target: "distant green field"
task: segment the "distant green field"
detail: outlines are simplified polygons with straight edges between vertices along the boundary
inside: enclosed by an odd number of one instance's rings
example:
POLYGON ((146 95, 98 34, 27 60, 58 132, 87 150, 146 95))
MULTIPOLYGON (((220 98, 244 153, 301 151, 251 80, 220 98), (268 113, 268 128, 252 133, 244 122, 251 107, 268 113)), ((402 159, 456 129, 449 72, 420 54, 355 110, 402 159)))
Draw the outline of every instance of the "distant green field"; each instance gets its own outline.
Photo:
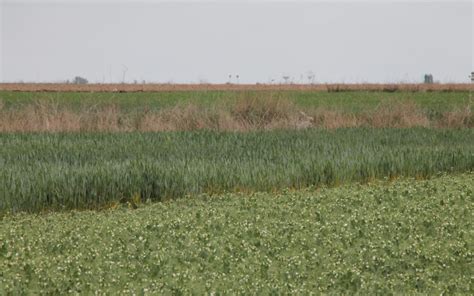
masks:
POLYGON ((224 132, 108 133, 0 134, 0 211, 33 211, 107 207, 116 202, 125 202, 133 199, 159 201, 203 193, 271 191, 287 188, 303 188, 308 186, 337 185, 348 182, 366 182, 376 179, 406 176, 428 178, 444 172, 458 173, 474 171, 474 129, 373 129, 355 128, 357 129, 281 131, 240 133, 224 132))
POLYGON ((108 294, 113 295, 174 294, 298 294, 429 295, 472 295, 474 268, 472 263, 474 243, 472 214, 474 210, 474 174, 439 177, 425 181, 404 180, 392 183, 378 182, 366 186, 352 185, 329 189, 286 191, 280 194, 227 194, 216 196, 204 196, 148 205, 141 205, 134 211, 125 207, 101 212, 73 212, 42 215, 23 215, 5 216, 0 222, 0 295, 42 294, 108 294))
POLYGON ((356 112, 371 110, 382 104, 407 101, 415 103, 424 110, 439 112, 461 107, 472 106, 474 101, 469 92, 397 92, 391 93, 387 92, 361 91, 334 92, 304 91, 182 91, 160 92, 112 93, 88 93, 60 92, 56 93, 40 92, 14 92, 0 91, 0 100, 6 108, 16 108, 43 100, 48 102, 57 103, 60 107, 75 108, 108 104, 114 104, 118 106, 124 111, 134 111, 146 108, 154 110, 186 103, 208 106, 238 99, 244 97, 267 97, 287 99, 302 107, 325 108, 356 112))

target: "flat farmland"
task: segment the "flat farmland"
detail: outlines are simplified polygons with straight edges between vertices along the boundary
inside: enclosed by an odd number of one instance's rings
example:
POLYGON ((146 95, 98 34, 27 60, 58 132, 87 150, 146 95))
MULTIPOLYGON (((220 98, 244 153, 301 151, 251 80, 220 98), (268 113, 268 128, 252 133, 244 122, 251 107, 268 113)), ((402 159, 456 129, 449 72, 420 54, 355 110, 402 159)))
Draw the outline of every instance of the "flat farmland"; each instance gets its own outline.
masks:
POLYGON ((468 85, 112 85, 0 84, 0 294, 193 294, 472 294, 474 236, 472 230, 474 199, 474 102, 468 85))
POLYGON ((69 91, 72 92, 148 92, 171 91, 246 91, 253 90, 278 91, 282 90, 305 91, 324 91, 328 92, 351 91, 384 91, 388 92, 403 91, 419 92, 417 91, 440 92, 463 91, 473 91, 472 84, 467 83, 447 84, 410 84, 406 83, 388 84, 318 84, 208 84, 204 83, 198 84, 174 84, 170 83, 160 84, 153 83, 143 84, 88 84, 82 85, 58 83, 0 83, 0 90, 7 91, 55 92, 69 91))
POLYGON ((243 90, 193 90, 141 92, 62 92, 0 91, 0 132, 60 132, 103 131, 107 132, 124 131, 172 131, 204 129, 223 131, 236 131, 310 128, 339 128, 358 127, 395 128, 425 127, 434 128, 470 128, 474 126, 473 98, 471 92, 465 90, 440 92, 412 91, 399 91, 391 92, 380 90, 375 91, 357 90, 331 92, 312 90, 243 90))
POLYGON ((351 111, 361 111, 374 108, 383 103, 396 102, 412 102, 417 104, 421 107, 438 111, 474 104, 471 91, 465 90, 453 92, 413 92, 403 91, 395 92, 373 91, 350 91, 332 92, 308 90, 302 91, 290 90, 209 90, 137 92, 73 92, 69 91, 47 92, 13 91, 2 91, 0 93, 0 98, 4 108, 17 108, 23 105, 44 101, 54 103, 60 106, 75 108, 98 105, 115 104, 123 110, 134 110, 142 108, 158 109, 188 103, 206 106, 213 105, 223 102, 233 101, 244 98, 261 98, 286 99, 301 107, 322 108, 351 111))
POLYGON ((203 195, 171 202, 143 205, 132 211, 125 206, 105 211, 76 211, 43 215, 17 215, 4 218, 0 224, 0 294, 115 294, 210 294, 215 293, 244 294, 440 294, 472 294, 472 250, 474 243, 472 214, 474 210, 474 176, 469 174, 436 177, 420 181, 409 179, 392 182, 377 182, 366 185, 346 185, 336 188, 309 189, 274 193, 203 195))

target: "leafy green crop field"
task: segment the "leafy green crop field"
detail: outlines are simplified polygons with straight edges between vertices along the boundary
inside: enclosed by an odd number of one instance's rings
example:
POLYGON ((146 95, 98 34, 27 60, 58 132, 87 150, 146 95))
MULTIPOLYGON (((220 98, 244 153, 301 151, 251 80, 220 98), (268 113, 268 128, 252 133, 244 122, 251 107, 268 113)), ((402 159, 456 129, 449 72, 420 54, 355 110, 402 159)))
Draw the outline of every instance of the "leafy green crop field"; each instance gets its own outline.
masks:
POLYGON ((364 186, 355 184, 334 188, 311 188, 301 191, 287 190, 278 194, 271 193, 206 195, 169 202, 141 205, 135 211, 125 207, 99 212, 86 211, 35 215, 20 214, 3 216, 0 225, 0 295, 77 293, 84 294, 200 294, 216 292, 231 294, 304 294, 308 293, 365 294, 410 294, 419 293, 432 295, 473 294, 474 202, 474 174, 460 174, 419 181, 407 179, 390 182, 378 181, 364 186))
POLYGON ((279 131, 238 133, 200 132, 132 133, 24 134, 0 134, 0 211, 29 212, 75 209, 98 209, 111 206, 119 202, 160 201, 179 198, 183 196, 204 193, 276 191, 286 188, 303 188, 308 186, 337 185, 348 182, 366 182, 376 179, 406 177, 428 178, 444 172, 457 173, 474 171, 474 129, 358 129, 279 131))
POLYGON ((145 108, 150 111, 182 104, 192 103, 197 105, 206 106, 214 105, 236 100, 245 97, 257 97, 286 99, 301 107, 322 108, 332 109, 350 112, 356 112, 369 111, 381 104, 408 102, 415 103, 423 109, 435 113, 473 105, 474 101, 469 91, 449 92, 397 92, 391 93, 387 92, 361 91, 333 92, 309 91, 183 91, 128 93, 93 93, 59 92, 55 93, 43 92, 18 92, 0 91, 0 100, 6 109, 16 108, 42 101, 46 101, 65 108, 76 109, 111 104, 118 106, 122 111, 140 111, 145 108))

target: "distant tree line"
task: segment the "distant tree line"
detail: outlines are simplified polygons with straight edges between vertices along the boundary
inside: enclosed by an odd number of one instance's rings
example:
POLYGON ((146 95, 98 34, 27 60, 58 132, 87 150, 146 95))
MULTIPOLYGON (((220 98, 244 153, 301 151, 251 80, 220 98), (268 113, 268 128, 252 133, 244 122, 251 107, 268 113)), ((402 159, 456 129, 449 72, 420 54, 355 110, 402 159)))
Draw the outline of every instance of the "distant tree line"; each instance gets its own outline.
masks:
POLYGON ((72 83, 75 84, 87 84, 88 82, 88 80, 82 77, 78 76, 77 76, 73 79, 72 83))

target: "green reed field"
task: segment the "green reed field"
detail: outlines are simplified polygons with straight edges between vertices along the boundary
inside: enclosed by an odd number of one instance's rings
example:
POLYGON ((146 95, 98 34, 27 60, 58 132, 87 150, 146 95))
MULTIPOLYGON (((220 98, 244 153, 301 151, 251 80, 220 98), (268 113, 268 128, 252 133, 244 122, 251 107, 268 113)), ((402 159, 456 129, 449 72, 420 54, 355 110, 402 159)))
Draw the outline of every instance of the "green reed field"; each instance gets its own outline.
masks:
POLYGON ((421 108, 435 113, 448 110, 470 106, 474 103, 471 93, 467 91, 445 92, 407 92, 357 91, 332 92, 312 91, 176 91, 121 93, 100 92, 94 93, 62 92, 53 93, 47 92, 18 92, 0 91, 0 99, 3 103, 5 108, 17 108, 40 101, 46 101, 65 108, 80 109, 80 108, 114 104, 124 111, 139 111, 144 108, 156 110, 181 104, 191 103, 202 106, 208 106, 236 100, 246 97, 269 97, 279 99, 286 99, 301 107, 324 108, 355 112, 360 112, 372 109, 383 103, 402 102, 408 101, 418 104, 421 108))
POLYGON ((355 128, 351 129, 324 130, 312 129, 296 131, 266 131, 244 133, 200 131, 196 132, 138 133, 84 133, 0 134, 0 211, 22 211, 35 212, 47 210, 78 209, 98 209, 112 206, 119 202, 163 201, 201 193, 276 191, 286 188, 302 188, 310 186, 335 185, 350 182, 368 182, 376 179, 404 177, 428 178, 445 172, 454 173, 468 172, 474 170, 474 129, 371 129, 355 128))
MULTIPOLYGON (((474 204, 474 174, 462 174, 417 181, 411 179, 392 182, 377 182, 367 185, 352 184, 334 188, 311 188, 300 191, 285 190, 279 193, 204 195, 192 198, 140 206, 135 211, 121 206, 115 210, 56 213, 42 215, 18 214, 0 219, 0 295, 40 294, 107 294, 111 295, 200 294, 328 294, 473 295, 474 204)), ((404 138, 395 136, 398 132, 386 132, 401 142, 404 138)), ((420 150, 428 151, 427 145, 413 145, 420 150)), ((58 162, 68 163, 60 153, 57 157, 58 162)), ((118 146, 115 157, 123 157, 118 146)), ((443 153, 437 143, 433 149, 443 153)), ((96 154, 99 150, 88 150, 88 154, 96 154)), ((439 134, 430 137, 447 137, 439 134)), ((426 163, 426 159, 417 162, 426 163)))

